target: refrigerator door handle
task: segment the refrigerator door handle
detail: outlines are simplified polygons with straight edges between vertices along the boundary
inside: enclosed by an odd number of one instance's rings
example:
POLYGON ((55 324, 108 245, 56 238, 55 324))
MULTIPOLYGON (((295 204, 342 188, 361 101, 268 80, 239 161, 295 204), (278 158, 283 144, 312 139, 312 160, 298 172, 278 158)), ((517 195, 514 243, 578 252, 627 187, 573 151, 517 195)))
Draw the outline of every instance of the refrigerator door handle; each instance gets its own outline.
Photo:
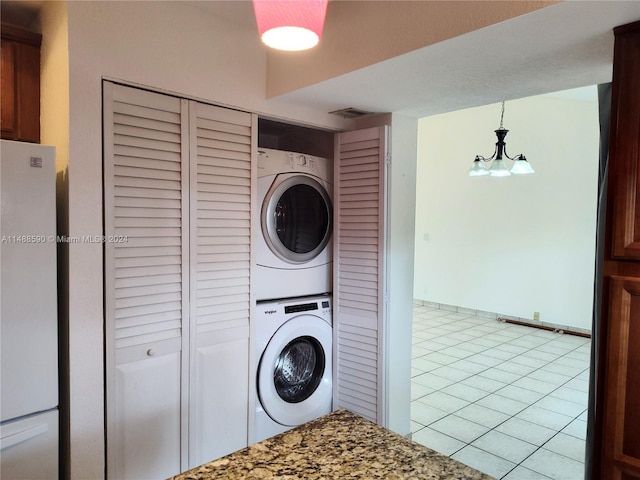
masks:
POLYGON ((1 438, 0 443, 0 450, 4 450, 13 446, 31 439, 37 436, 47 432, 49 428, 48 424, 45 423, 34 427, 28 428, 19 432, 11 434, 1 438))

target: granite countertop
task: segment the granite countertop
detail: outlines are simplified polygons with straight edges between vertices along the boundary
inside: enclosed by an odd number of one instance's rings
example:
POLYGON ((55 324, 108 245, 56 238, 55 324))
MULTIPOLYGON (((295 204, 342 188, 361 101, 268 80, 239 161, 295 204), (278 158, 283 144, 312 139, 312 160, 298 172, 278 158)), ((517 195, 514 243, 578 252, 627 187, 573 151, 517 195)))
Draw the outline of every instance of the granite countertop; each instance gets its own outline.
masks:
POLYGON ((493 480, 491 477, 377 425, 346 410, 342 409, 288 431, 173 477, 172 480, 301 479, 307 480, 352 479, 374 479, 397 480, 408 479, 461 480, 493 480))

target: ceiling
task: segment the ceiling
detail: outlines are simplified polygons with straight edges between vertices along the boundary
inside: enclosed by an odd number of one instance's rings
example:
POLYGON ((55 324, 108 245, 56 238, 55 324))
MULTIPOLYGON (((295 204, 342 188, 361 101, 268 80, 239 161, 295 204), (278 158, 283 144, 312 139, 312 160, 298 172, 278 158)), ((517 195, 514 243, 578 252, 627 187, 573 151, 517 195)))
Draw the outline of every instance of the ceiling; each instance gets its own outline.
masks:
POLYGON ((395 112, 418 118, 497 102, 602 83, 611 81, 614 27, 640 20, 640 1, 575 1, 566 1, 405 54, 280 96, 279 101, 301 104, 330 111, 350 107, 376 112, 395 112))
MULTIPOLYGON (((271 101, 295 104, 329 112, 350 107, 370 112, 395 112, 418 118, 508 100, 609 82, 611 78, 614 27, 640 20, 640 0, 567 0, 464 34, 295 90, 273 97, 271 101)), ((256 29, 251 1, 205 1, 183 1, 184 6, 196 7, 248 29, 256 29)), ((2 11, 5 21, 11 11, 22 10, 23 15, 33 15, 44 2, 36 0, 2 0, 2 11)))

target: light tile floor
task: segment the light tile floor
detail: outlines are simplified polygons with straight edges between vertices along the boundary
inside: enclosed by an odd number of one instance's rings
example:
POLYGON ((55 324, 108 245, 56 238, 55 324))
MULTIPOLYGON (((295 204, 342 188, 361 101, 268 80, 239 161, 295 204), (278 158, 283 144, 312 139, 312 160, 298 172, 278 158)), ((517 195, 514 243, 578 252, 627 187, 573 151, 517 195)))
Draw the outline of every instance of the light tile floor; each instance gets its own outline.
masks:
POLYGON ((501 322, 493 319, 414 304, 412 362, 412 400, 411 405, 412 439, 499 479, 516 480, 583 480, 590 350, 590 339, 501 322))

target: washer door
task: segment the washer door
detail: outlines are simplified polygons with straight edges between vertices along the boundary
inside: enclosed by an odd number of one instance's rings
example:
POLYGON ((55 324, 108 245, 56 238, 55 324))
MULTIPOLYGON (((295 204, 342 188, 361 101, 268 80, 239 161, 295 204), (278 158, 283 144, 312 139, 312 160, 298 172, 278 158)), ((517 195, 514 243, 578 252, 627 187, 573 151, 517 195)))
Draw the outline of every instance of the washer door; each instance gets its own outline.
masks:
POLYGON ((300 315, 289 320, 277 330, 267 345, 260 361, 258 372, 258 393, 263 409, 275 422, 288 426, 296 426, 323 415, 331 411, 332 392, 332 365, 331 360, 332 328, 326 321, 311 315, 300 315))
POLYGON ((305 175, 291 174, 277 176, 272 186, 266 195, 263 203, 261 219, 263 233, 266 243, 274 254, 284 261, 295 264, 305 263, 315 258, 325 247, 329 241, 332 229, 332 204, 326 189, 321 183, 312 177, 305 175))

